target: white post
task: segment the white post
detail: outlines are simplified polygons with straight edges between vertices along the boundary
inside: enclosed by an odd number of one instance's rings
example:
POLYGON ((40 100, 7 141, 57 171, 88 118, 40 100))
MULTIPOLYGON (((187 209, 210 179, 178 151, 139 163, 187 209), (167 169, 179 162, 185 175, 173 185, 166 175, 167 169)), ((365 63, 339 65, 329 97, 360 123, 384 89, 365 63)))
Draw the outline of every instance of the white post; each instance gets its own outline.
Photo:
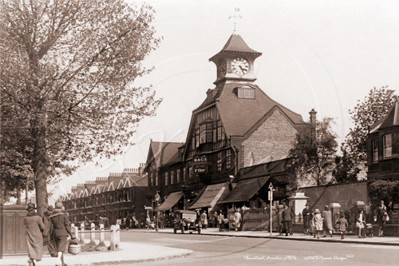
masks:
POLYGON ((115 238, 116 240, 116 226, 114 225, 112 225, 110 229, 111 230, 110 243, 110 249, 111 251, 115 251, 116 249, 115 238))
POLYGON ((78 232, 78 227, 74 226, 74 224, 71 225, 73 225, 72 229, 72 233, 75 238, 78 238, 78 234, 79 230, 78 232))
POLYGON ((104 244, 104 224, 100 224, 100 235, 99 240, 100 238, 100 244, 104 244))
POLYGON ((116 248, 119 248, 120 238, 120 225, 116 225, 116 237, 115 242, 116 248))
POLYGON ((95 224, 93 223, 91 223, 91 227, 90 240, 91 243, 95 243, 95 224))
POLYGON ((81 223, 80 228, 81 226, 80 241, 82 243, 86 242, 85 241, 85 237, 84 230, 85 232, 84 223, 81 223))

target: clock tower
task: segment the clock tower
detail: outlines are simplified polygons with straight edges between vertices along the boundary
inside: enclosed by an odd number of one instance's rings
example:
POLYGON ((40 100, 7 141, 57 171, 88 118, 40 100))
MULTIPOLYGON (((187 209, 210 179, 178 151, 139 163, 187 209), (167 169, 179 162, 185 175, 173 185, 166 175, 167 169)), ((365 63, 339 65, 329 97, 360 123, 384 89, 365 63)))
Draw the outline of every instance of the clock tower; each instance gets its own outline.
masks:
POLYGON ((233 33, 221 51, 208 60, 215 63, 217 67, 217 78, 214 84, 216 85, 221 82, 228 81, 243 81, 252 82, 256 80, 256 78, 254 75, 254 60, 262 54, 248 47, 248 46, 239 34, 233 33))

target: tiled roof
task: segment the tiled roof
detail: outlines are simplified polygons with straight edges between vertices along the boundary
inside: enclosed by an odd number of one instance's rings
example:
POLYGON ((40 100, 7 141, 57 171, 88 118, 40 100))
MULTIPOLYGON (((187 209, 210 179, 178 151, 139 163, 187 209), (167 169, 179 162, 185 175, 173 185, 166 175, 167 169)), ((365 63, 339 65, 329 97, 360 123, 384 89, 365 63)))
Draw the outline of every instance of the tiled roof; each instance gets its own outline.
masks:
POLYGON ((376 122, 370 127, 370 133, 373 133, 382 128, 386 128, 399 125, 399 103, 397 102, 395 102, 388 112, 384 117, 380 119, 376 122))
POLYGON ((249 130, 274 107, 278 106, 292 122, 294 124, 302 124, 303 120, 301 116, 278 103, 274 101, 269 97, 257 86, 251 83, 246 84, 238 83, 226 83, 216 103, 222 122, 226 132, 227 136, 242 136, 249 130), (255 99, 245 99, 237 97, 233 90, 236 88, 242 86, 248 86, 255 89, 255 99))
POLYGON ((156 167, 158 168, 163 165, 170 161, 173 156, 175 155, 178 150, 178 148, 185 144, 184 143, 178 142, 163 142, 151 141, 150 148, 147 160, 147 166, 150 162, 150 160, 155 160, 156 167), (152 152, 152 158, 149 157, 152 152))
POLYGON ((208 60, 212 60, 217 57, 217 55, 221 53, 235 53, 239 52, 246 53, 250 53, 254 54, 261 55, 261 53, 254 50, 249 47, 245 42, 240 35, 236 34, 232 34, 223 48, 218 54, 213 57, 208 60))

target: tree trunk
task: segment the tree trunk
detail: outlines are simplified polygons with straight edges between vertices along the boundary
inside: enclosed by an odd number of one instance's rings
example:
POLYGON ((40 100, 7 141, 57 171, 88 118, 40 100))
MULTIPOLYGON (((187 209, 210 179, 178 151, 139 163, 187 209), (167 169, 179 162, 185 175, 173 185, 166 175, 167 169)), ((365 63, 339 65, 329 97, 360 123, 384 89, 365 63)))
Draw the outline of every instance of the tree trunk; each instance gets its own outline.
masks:
POLYGON ((34 146, 32 163, 35 179, 34 178, 36 193, 36 202, 38 212, 42 217, 44 213, 47 206, 48 201, 47 186, 47 157, 45 145, 45 130, 33 129, 33 133, 35 141, 34 146))
POLYGON ((17 205, 21 205, 21 190, 19 189, 17 189, 17 205))

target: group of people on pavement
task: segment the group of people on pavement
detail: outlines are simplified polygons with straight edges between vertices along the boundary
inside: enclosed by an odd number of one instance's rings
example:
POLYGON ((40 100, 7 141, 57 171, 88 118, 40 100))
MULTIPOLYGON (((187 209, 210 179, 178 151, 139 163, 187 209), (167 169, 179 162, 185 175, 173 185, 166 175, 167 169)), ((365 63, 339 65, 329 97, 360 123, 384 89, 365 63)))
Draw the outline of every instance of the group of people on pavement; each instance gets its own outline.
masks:
MULTIPOLYGON (((312 235, 316 238, 320 237, 322 232, 324 237, 328 236, 332 237, 333 229, 333 219, 331 211, 327 204, 321 213, 319 209, 315 209, 313 213, 309 207, 308 202, 302 212, 304 230, 304 234, 312 235)), ((366 237, 367 233, 372 236, 372 221, 377 222, 379 227, 379 236, 383 236, 385 225, 389 218, 384 201, 381 201, 379 206, 375 210, 374 217, 371 213, 367 213, 365 208, 359 209, 356 217, 355 224, 359 238, 366 237)), ((335 219, 336 229, 341 233, 341 239, 344 239, 345 234, 349 229, 349 224, 345 212, 341 210, 337 215, 338 215, 335 219)), ((286 229, 291 230, 290 223, 288 219, 292 220, 292 214, 288 207, 283 211, 283 222, 286 229)), ((287 231, 285 235, 289 235, 287 231)))
POLYGON ((29 203, 27 207, 27 215, 24 220, 24 224, 26 229, 26 236, 29 260, 28 261, 29 265, 36 265, 36 261, 42 261, 43 247, 46 246, 51 256, 58 258, 56 265, 62 266, 66 266, 63 253, 67 250, 68 236, 74 239, 72 236, 68 215, 64 210, 62 202, 57 202, 54 209, 52 206, 48 206, 42 218, 36 211, 35 204, 29 203))

